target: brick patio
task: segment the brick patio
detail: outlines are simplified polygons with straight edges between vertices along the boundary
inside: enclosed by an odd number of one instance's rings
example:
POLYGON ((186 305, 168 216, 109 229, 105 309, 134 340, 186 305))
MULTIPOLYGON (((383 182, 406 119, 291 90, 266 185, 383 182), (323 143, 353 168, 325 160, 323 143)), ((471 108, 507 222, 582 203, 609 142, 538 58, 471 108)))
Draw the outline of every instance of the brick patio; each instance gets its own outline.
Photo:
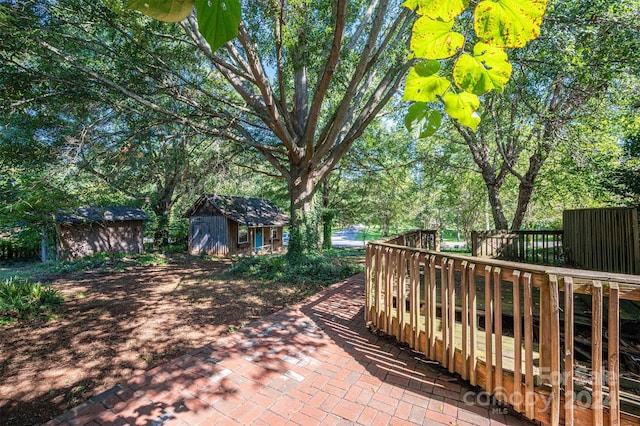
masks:
POLYGON ((436 364, 369 331, 365 326, 363 311, 363 274, 331 287, 300 304, 280 311, 255 324, 205 345, 189 354, 157 367, 103 393, 50 421, 47 425, 222 425, 230 424, 275 425, 389 425, 441 424, 450 425, 508 425, 531 424, 507 407, 492 404, 474 389, 436 364))

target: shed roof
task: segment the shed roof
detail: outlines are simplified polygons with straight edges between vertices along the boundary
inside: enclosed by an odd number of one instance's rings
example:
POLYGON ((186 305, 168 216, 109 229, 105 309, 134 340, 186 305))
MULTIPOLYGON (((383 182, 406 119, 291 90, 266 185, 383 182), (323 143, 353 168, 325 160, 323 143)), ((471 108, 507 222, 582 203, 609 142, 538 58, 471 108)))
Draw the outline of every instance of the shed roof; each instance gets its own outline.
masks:
POLYGON ((207 194, 200 197, 194 204, 183 216, 185 218, 193 216, 201 207, 207 203, 212 205, 224 216, 237 222, 241 225, 253 227, 260 226, 283 226, 289 224, 289 216, 285 214, 269 200, 258 198, 253 198, 230 196, 225 196, 214 194, 207 194))
POLYGON ((89 207, 81 207, 71 212, 60 212, 55 214, 55 221, 58 223, 77 223, 96 222, 141 221, 150 220, 150 218, 142 209, 135 207, 120 206, 104 207, 97 207, 91 206, 89 207))

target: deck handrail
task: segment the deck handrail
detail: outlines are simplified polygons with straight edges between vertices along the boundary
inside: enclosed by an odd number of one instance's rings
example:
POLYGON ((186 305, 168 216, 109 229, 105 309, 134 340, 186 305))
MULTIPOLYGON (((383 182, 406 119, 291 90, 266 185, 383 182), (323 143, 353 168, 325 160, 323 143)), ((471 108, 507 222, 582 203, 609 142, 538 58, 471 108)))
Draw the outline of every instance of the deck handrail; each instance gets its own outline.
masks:
POLYGON ((620 383, 618 379, 620 364, 619 338, 620 328, 619 313, 620 299, 640 301, 640 276, 634 276, 519 263, 440 252, 397 244, 408 239, 398 235, 392 239, 395 244, 383 241, 368 243, 366 250, 365 318, 371 325, 409 345, 475 385, 480 386, 499 401, 509 404, 529 418, 549 424, 601 424, 606 419, 612 424, 640 421, 637 417, 621 411, 620 383), (588 407, 577 396, 584 397, 574 386, 574 294, 581 294, 591 298, 592 370, 588 407), (513 328, 513 371, 506 369, 502 360, 506 349, 503 328, 507 306, 512 306, 513 328), (604 316, 606 308, 608 316, 607 370, 602 369, 604 316), (484 356, 480 356, 481 349, 479 319, 487 319, 484 325, 484 356), (534 373, 534 350, 537 344, 539 364, 534 373), (609 405, 605 408, 604 393, 606 389, 609 405), (608 307, 604 303, 604 297, 608 297, 608 307), (561 334, 561 317, 564 329, 561 334))

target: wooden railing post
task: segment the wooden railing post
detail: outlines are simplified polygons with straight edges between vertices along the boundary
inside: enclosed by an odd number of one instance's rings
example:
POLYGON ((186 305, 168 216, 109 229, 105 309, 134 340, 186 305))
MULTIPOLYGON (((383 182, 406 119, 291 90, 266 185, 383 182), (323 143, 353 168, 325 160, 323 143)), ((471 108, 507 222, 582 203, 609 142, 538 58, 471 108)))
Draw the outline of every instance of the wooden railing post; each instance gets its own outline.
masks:
POLYGON ((486 372, 485 389, 488 393, 493 393, 493 354, 492 356, 493 336, 492 324, 493 318, 493 308, 491 278, 491 273, 492 267, 488 265, 485 268, 485 279, 484 284, 485 296, 484 300, 485 324, 485 368, 486 372))
POLYGON ((502 401, 506 401, 506 397, 503 386, 503 368, 502 363, 503 359, 502 342, 502 297, 501 280, 502 276, 500 267, 495 267, 493 270, 493 286, 494 310, 495 344, 495 388, 497 392, 497 398, 502 401))
POLYGON ((514 397, 515 407, 518 412, 522 412, 524 404, 523 405, 522 378, 522 311, 520 298, 521 290, 521 272, 517 270, 513 270, 513 310, 514 332, 514 397))
POLYGON ((525 412, 527 417, 534 418, 535 414, 535 400, 534 389, 533 366, 533 310, 532 287, 532 275, 525 272, 523 285, 524 289, 524 326, 525 348, 525 412))
POLYGON ((551 324, 550 317, 551 301, 549 281, 547 276, 545 281, 540 287, 540 303, 539 316, 540 320, 539 327, 539 341, 540 363, 540 375, 539 379, 540 383, 550 384, 551 362, 551 348, 552 344, 551 339, 551 324))
POLYGON ((469 305, 470 309, 469 316, 470 321, 469 328, 470 335, 469 336, 469 358, 470 382, 473 386, 477 386, 477 357, 476 353, 477 319, 477 307, 475 271, 476 265, 471 263, 468 268, 469 276, 469 305))
POLYGON ((383 312, 382 306, 383 302, 382 296, 382 292, 384 281, 384 270, 383 266, 384 260, 383 247, 379 246, 376 246, 376 258, 375 265, 376 263, 375 276, 375 299, 374 305, 375 307, 374 324, 377 327, 381 327, 381 316, 383 312))
POLYGON ((620 359, 619 348, 619 331, 620 327, 619 314, 620 303, 619 302, 619 287, 618 283, 610 283, 609 288, 608 325, 608 368, 609 404, 609 425, 615 426, 620 424, 620 403, 619 399, 620 395, 619 366, 620 359))
POLYGON ((371 298, 373 293, 372 290, 372 275, 371 271, 372 259, 371 260, 372 246, 368 244, 365 248, 365 310, 364 314, 366 323, 370 322, 371 310, 371 298))
POLYGON ((573 280, 570 276, 563 279, 565 295, 564 312, 565 354, 564 358, 565 366, 564 382, 565 390, 565 424, 569 425, 574 424, 574 351, 573 347, 574 343, 574 317, 573 280))
POLYGON ((461 264, 461 300, 462 304, 461 309, 461 322, 462 327, 461 334, 462 340, 461 346, 462 362, 461 375, 464 380, 469 380, 469 375, 468 371, 469 363, 468 355, 469 357, 469 310, 469 299, 467 279, 468 279, 467 261, 463 261, 461 264))
POLYGON ((448 310, 448 325, 449 329, 448 334, 449 339, 448 346, 448 354, 449 358, 448 363, 449 367, 449 371, 453 373, 456 372, 455 355, 456 351, 455 338, 455 322, 456 310, 455 301, 456 297, 455 280, 455 263, 453 259, 449 259, 447 263, 448 275, 448 303, 449 301, 448 310))
POLYGON ((448 277, 447 258, 443 256, 441 263, 441 277, 440 281, 441 299, 441 313, 440 317, 441 323, 442 342, 441 351, 441 362, 444 368, 448 367, 449 360, 448 351, 449 348, 448 343, 449 342, 448 338, 449 324, 448 325, 449 315, 447 314, 449 305, 448 300, 448 294, 447 289, 448 277))
POLYGON ((602 342, 603 310, 603 295, 602 286, 600 281, 593 281, 592 306, 592 389, 592 410, 593 416, 592 425, 599 426, 603 424, 603 400, 602 387, 603 383, 602 368, 602 350, 603 346, 602 342))
POLYGON ((558 278, 554 275, 549 275, 550 309, 549 315, 550 323, 550 340, 551 346, 550 350, 551 356, 550 374, 551 384, 551 424, 555 426, 560 424, 560 379, 561 375, 560 362, 560 306, 558 278))

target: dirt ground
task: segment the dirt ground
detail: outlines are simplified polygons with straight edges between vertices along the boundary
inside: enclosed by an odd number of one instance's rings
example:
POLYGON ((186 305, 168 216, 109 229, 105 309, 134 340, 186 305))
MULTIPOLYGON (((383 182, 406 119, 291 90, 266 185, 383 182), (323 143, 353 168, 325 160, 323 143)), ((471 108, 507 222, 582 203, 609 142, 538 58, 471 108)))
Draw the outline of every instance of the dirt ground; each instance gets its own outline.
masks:
POLYGON ((0 327, 0 425, 30 425, 45 422, 89 398, 152 367, 212 341, 218 336, 230 332, 302 298, 296 289, 283 286, 231 280, 221 275, 230 265, 224 261, 183 259, 174 261, 166 266, 134 267, 121 271, 104 272, 98 271, 78 272, 56 277, 52 280, 53 287, 60 289, 66 301, 54 321, 0 327))

